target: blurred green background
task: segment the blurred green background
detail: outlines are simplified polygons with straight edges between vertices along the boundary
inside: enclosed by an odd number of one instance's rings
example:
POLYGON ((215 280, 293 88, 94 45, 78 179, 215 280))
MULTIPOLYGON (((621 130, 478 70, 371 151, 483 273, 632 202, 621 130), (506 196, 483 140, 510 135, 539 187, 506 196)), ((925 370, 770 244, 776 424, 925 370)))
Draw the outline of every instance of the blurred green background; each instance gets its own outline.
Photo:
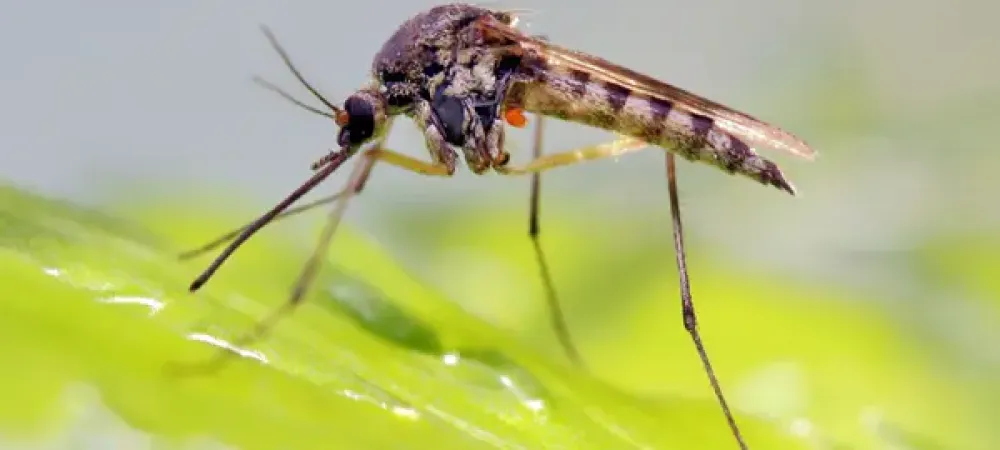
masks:
MULTIPOLYGON (((352 205, 317 288, 304 307, 253 348, 270 364, 244 359, 209 377, 174 379, 163 373, 164 363, 208 359, 214 340, 236 338, 283 300, 324 219, 319 212, 274 226, 241 251, 199 295, 185 290, 210 257, 179 263, 174 256, 248 220, 302 181, 312 160, 333 143, 332 128, 243 81, 256 72, 294 87, 255 26, 270 24, 306 74, 335 99, 362 83, 371 56, 396 25, 428 2, 176 2, 156 5, 104 0, 85 4, 65 1, 18 3, 0 18, 0 46, 9 59, 0 140, 0 263, 7 275, 0 285, 0 326, 6 363, 0 393, 0 431, 4 448, 735 448, 680 319, 661 154, 654 151, 552 172, 543 178, 542 241, 574 335, 592 373, 586 375, 567 364, 550 330, 527 231, 528 180, 460 174, 452 180, 426 179, 390 168, 378 168, 364 196, 352 205)), ((527 26, 561 43, 600 55, 757 115, 802 136, 821 152, 812 164, 772 153, 803 194, 797 199, 702 166, 681 163, 680 178, 694 294, 704 339, 752 448, 875 449, 1000 449, 1000 219, 996 122, 1000 119, 998 4, 977 0, 953 2, 624 1, 497 3, 498 7, 528 7, 527 26)), ((548 121, 548 146, 552 151, 608 140, 608 134, 548 121)), ((424 155, 413 126, 398 126, 390 145, 411 155, 424 155)), ((527 158, 529 131, 511 131, 515 161, 527 158)), ((323 189, 331 193, 347 176, 341 173, 323 189)))

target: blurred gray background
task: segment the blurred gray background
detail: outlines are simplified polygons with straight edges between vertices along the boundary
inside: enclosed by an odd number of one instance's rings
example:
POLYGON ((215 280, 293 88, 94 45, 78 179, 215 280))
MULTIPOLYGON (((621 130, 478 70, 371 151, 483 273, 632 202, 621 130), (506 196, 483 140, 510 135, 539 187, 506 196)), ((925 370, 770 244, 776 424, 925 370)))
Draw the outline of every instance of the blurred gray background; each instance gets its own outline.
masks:
MULTIPOLYGON (((1000 5, 987 1, 758 1, 506 1, 487 4, 532 9, 525 22, 532 32, 546 33, 562 44, 598 54, 747 111, 802 135, 820 150, 820 160, 810 165, 777 155, 808 200, 793 202, 746 182, 700 167, 686 167, 683 175, 687 202, 710 204, 687 213, 691 219, 707 226, 732 213, 719 208, 751 200, 776 209, 766 214, 737 214, 769 241, 796 233, 796 246, 845 245, 846 234, 866 233, 871 241, 906 235, 912 216, 951 215, 954 226, 995 226, 999 215, 990 195, 964 195, 971 191, 1000 193, 987 175, 998 160, 986 136, 995 136, 1000 33, 995 24, 1000 5), (772 226, 783 219, 797 221, 781 231, 772 226), (850 136, 835 131, 852 126, 850 136)), ((0 47, 5 61, 0 89, 0 175, 19 184, 85 199, 100 198, 121 182, 139 180, 171 186, 216 186, 269 203, 305 178, 307 164, 334 143, 334 126, 307 114, 248 82, 252 74, 261 74, 296 92, 301 92, 257 29, 259 23, 271 25, 307 76, 337 101, 365 82, 371 56, 402 19, 434 2, 232 1, 127 2, 102 0, 6 2, 0 15, 0 47)), ((626 197, 632 202, 663 203, 658 171, 645 169, 661 156, 649 154, 553 172, 545 198, 591 197, 593 207, 603 210, 626 197)), ((423 202, 523 202, 519 181, 462 174, 453 180, 429 180, 386 169, 354 214, 364 223, 372 210, 423 202)), ((551 124, 548 149, 563 149, 607 139, 608 134, 564 124, 551 124)), ((413 126, 397 125, 391 144, 406 153, 425 155, 413 126)), ((528 150, 527 132, 512 132, 515 149, 528 150)))

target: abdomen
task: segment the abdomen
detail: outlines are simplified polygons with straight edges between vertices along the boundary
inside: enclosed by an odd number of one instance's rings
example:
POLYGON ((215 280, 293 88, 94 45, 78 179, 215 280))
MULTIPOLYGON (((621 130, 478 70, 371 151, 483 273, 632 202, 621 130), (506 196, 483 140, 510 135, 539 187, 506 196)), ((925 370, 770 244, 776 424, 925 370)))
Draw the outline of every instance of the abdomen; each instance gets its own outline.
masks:
POLYGON ((627 135, 664 148, 692 161, 701 161, 718 167, 729 173, 743 175, 764 184, 794 193, 794 189, 785 179, 777 165, 761 157, 742 141, 715 126, 711 117, 691 113, 668 99, 652 97, 632 92, 628 87, 591 79, 588 73, 572 70, 546 69, 523 74, 522 80, 513 84, 506 98, 506 105, 521 108, 527 111, 627 135))

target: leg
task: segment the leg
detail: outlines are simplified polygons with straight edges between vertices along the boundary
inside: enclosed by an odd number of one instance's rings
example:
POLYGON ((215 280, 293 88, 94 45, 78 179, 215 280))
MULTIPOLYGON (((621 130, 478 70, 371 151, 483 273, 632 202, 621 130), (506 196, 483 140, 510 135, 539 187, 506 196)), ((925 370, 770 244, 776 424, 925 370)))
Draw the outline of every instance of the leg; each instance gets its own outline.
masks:
MULTIPOLYGON (((179 259, 189 259, 200 255, 219 247, 219 246, 236 238, 247 229, 253 226, 252 223, 238 229, 228 232, 200 247, 184 252, 179 255, 179 259)), ((289 209, 274 216, 270 222, 273 223, 293 215, 324 205, 334 202, 347 193, 343 190, 333 195, 324 197, 314 201, 289 209)))
POLYGON ((532 174, 529 219, 529 232, 545 291, 552 327, 571 361, 578 366, 584 366, 583 361, 574 345, 564 318, 547 263, 539 241, 540 172, 556 167, 573 164, 587 160, 604 158, 644 149, 649 144, 633 139, 624 139, 601 145, 546 156, 542 156, 542 130, 543 120, 539 115, 533 147, 533 160, 523 167, 500 166, 495 169, 502 174, 532 174))
MULTIPOLYGON (((730 429, 741 449, 746 450, 747 448, 726 400, 720 384, 713 369, 697 328, 696 316, 690 290, 690 283, 688 278, 676 181, 675 157, 674 153, 666 152, 668 181, 674 240, 680 284, 684 326, 691 336, 715 394, 729 425, 730 429)), ((569 165, 585 161, 617 156, 643 149, 648 144, 629 138, 625 138, 610 143, 544 156, 538 156, 526 165, 519 168, 506 167, 497 169, 502 173, 511 174, 533 174, 557 167, 569 165)), ((537 231, 537 222, 533 222, 533 229, 537 231)), ((532 203, 536 202, 534 194, 538 190, 533 190, 533 198, 532 203)))
MULTIPOLYGON (((304 183, 271 209, 242 229, 233 241, 190 285, 189 291, 194 292, 204 285, 230 256, 246 241, 292 204, 315 187, 329 176, 345 161, 353 155, 353 151, 345 149, 332 154, 327 164, 319 170, 304 183)), ((215 241, 206 247, 214 247, 215 241)), ((180 256, 185 257, 189 256, 191 252, 180 256)), ((193 254, 201 253, 201 248, 193 254)))
MULTIPOLYGON (((246 230, 254 226, 254 222, 237 229, 226 233, 200 247, 181 253, 178 257, 183 260, 192 258, 200 255, 212 250, 225 243, 237 238, 246 230)), ((333 195, 324 197, 296 207, 288 209, 271 217, 269 224, 283 219, 333 202, 348 193, 345 189, 333 195)), ((313 171, 321 170, 327 165, 334 162, 338 157, 338 152, 330 152, 320 158, 310 166, 313 171)), ((376 147, 382 147, 381 142, 376 147)))
POLYGON ((295 284, 290 298, 283 307, 258 324, 248 340, 244 339, 242 343, 244 344, 265 334, 276 319, 290 311, 300 304, 322 264, 323 259, 328 252, 329 245, 344 213, 350 199, 362 191, 376 163, 383 162, 414 172, 430 176, 453 176, 455 166, 442 163, 427 163, 393 151, 379 148, 374 148, 363 153, 361 159, 353 172, 329 217, 327 225, 323 230, 316 246, 295 284))
POLYGON ((541 172, 558 167, 570 165, 586 161, 620 156, 628 153, 632 153, 649 147, 648 143, 632 138, 621 138, 615 141, 594 146, 577 149, 539 157, 520 167, 508 166, 497 168, 498 172, 505 174, 524 174, 541 172))
MULTIPOLYGON (((540 174, 536 172, 532 174, 529 214, 529 236, 531 240, 544 290, 551 324, 562 347, 573 364, 583 367, 584 364, 573 342, 552 281, 551 275, 539 241, 538 213, 539 207, 539 183, 540 174)), ((503 167, 509 162, 510 154, 504 149, 505 131, 503 119, 496 118, 486 136, 484 148, 477 151, 488 156, 491 166, 502 172, 503 167)), ((539 115, 535 130, 533 142, 533 159, 537 160, 542 153, 544 122, 544 117, 539 115)), ((489 117, 496 117, 494 109, 489 117)))
MULTIPOLYGON (((332 151, 312 163, 311 169, 318 172, 268 212, 252 222, 238 229, 226 233, 201 247, 184 252, 179 255, 179 259, 189 259, 212 250, 229 241, 233 241, 192 284, 189 290, 193 292, 202 286, 239 246, 267 224, 338 200, 349 193, 346 189, 333 195, 321 198, 301 206, 286 210, 292 204, 311 190, 334 171, 353 154, 342 151, 332 151)), ((422 104, 418 106, 420 113, 416 119, 424 131, 426 145, 433 161, 448 166, 453 173, 456 162, 456 154, 444 140, 437 128, 430 124, 431 116, 429 105, 422 104)), ((423 174, 429 174, 425 166, 429 164, 403 156, 411 162, 391 163, 410 171, 423 174)), ((375 144, 375 148, 383 148, 384 138, 375 144)))
MULTIPOLYGON (((405 155, 381 148, 375 148, 366 151, 362 154, 344 189, 336 196, 338 201, 335 208, 331 211, 327 225, 323 230, 314 251, 304 267, 294 286, 292 293, 286 303, 258 323, 251 332, 232 343, 236 347, 244 346, 265 335, 278 320, 292 311, 300 304, 320 267, 333 236, 346 209, 348 200, 362 191, 376 162, 384 162, 417 173, 433 176, 451 176, 454 172, 454 163, 435 162, 431 163, 418 160, 405 155)), ((204 366, 196 367, 204 371, 214 369, 233 353, 228 351, 221 351, 217 357, 204 366)))
MULTIPOLYGON (((648 145, 640 141, 629 138, 624 138, 613 142, 566 152, 551 155, 544 157, 537 157, 529 164, 520 168, 508 166, 496 167, 497 171, 504 174, 525 174, 544 171, 556 167, 575 164, 583 161, 615 156, 644 149, 648 145)), ((343 191, 336 194, 324 197, 303 205, 285 211, 286 207, 305 193, 300 194, 290 201, 281 203, 285 206, 274 214, 268 217, 266 221, 277 221, 336 201, 347 193, 343 191)), ((243 227, 229 232, 201 247, 183 253, 179 256, 183 259, 195 257, 239 236, 252 227, 255 231, 261 227, 257 225, 264 217, 253 222, 243 227)), ((312 165, 314 170, 320 170, 325 169, 332 159, 336 159, 336 153, 325 156, 312 165)), ((298 194, 298 189, 293 195, 298 194)))
POLYGON ((676 260, 679 276, 683 322, 692 339, 703 365, 715 394, 729 425, 730 429, 741 449, 748 449, 727 403, 720 384, 713 369, 697 328, 697 321, 690 289, 690 284, 687 271, 681 217, 679 206, 678 193, 676 178, 675 157, 674 153, 666 153, 666 163, 669 195, 676 260))
MULTIPOLYGON (((544 289, 552 326, 569 359, 578 366, 586 366, 574 344, 564 317, 552 279, 539 239, 540 173, 535 171, 531 176, 529 216, 529 233, 544 289)), ((543 117, 538 115, 533 142, 533 159, 537 160, 542 156, 543 134, 543 117)))

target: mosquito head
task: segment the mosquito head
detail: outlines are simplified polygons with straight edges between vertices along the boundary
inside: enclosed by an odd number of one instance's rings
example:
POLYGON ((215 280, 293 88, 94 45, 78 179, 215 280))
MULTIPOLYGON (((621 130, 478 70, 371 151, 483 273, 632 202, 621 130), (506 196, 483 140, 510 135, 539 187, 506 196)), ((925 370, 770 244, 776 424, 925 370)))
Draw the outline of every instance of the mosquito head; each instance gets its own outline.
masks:
POLYGON ((342 147, 357 147, 384 133, 387 123, 387 103, 385 97, 376 89, 361 89, 350 96, 344 101, 343 108, 335 114, 335 122, 341 127, 338 136, 338 144, 342 147))

